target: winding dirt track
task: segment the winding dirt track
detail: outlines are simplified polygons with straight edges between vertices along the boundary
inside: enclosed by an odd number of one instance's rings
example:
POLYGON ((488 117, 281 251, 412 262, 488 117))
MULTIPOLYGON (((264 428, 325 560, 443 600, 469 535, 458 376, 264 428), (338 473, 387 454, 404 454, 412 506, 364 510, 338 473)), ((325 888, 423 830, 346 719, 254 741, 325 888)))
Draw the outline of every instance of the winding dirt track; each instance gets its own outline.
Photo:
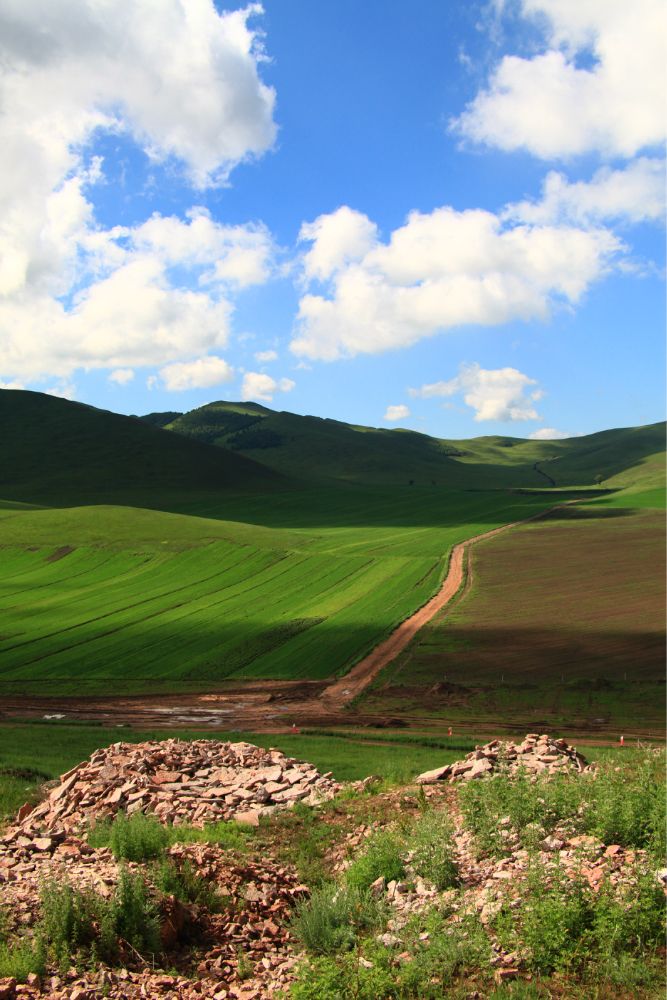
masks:
POLYGON ((447 574, 438 593, 412 615, 404 621, 381 643, 346 675, 325 688, 319 698, 327 712, 336 712, 341 710, 367 687, 383 668, 389 665, 412 640, 418 631, 449 603, 459 592, 468 571, 471 547, 478 542, 488 539, 509 529, 543 517, 557 508, 550 508, 526 519, 504 525, 468 539, 454 546, 452 550, 447 574))

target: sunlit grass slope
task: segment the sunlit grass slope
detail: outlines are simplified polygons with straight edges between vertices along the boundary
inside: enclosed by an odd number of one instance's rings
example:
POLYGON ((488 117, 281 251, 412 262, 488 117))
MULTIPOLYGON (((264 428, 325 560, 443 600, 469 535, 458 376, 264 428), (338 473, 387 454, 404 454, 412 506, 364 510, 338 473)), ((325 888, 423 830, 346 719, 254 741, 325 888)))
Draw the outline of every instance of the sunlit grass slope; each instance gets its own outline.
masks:
POLYGON ((230 678, 325 678, 345 671, 400 621, 432 595, 444 573, 452 544, 489 527, 528 516, 546 505, 544 497, 486 494, 458 495, 406 489, 402 491, 366 488, 289 494, 290 502, 238 501, 238 521, 106 506, 63 510, 7 510, 0 513, 0 535, 4 571, 0 587, 0 689, 64 692, 210 688, 230 678))

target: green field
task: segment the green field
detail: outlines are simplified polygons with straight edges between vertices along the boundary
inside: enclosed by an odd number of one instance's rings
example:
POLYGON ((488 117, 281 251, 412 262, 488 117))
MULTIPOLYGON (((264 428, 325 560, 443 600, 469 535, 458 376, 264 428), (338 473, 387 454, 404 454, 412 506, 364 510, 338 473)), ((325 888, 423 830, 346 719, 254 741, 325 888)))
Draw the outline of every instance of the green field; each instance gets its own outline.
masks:
POLYGON ((525 720, 545 729, 662 733, 664 718, 664 638, 665 570, 664 491, 654 490, 596 499, 482 543, 474 549, 472 585, 454 607, 434 619, 403 654, 378 679, 362 705, 363 710, 423 714, 427 702, 432 712, 450 719, 482 724, 496 718, 506 725, 525 720))
POLYGON ((395 625, 432 596, 444 573, 452 544, 499 524, 524 518, 550 504, 548 497, 514 494, 455 494, 405 490, 368 489, 292 492, 278 496, 269 506, 263 497, 225 500, 225 514, 237 513, 238 521, 216 519, 211 498, 190 502, 209 516, 180 515, 130 508, 104 507, 46 510, 5 510, 0 513, 0 534, 4 571, 0 587, 0 689, 37 693, 101 693, 126 691, 204 689, 231 679, 326 678, 344 672, 395 625))

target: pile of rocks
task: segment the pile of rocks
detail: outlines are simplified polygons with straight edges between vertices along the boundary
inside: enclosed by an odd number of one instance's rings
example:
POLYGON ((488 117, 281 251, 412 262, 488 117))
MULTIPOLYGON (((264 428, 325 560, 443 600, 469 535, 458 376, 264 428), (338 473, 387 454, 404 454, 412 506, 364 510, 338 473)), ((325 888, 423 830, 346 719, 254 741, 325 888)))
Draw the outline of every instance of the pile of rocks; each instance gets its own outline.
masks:
POLYGON ((431 784, 448 779, 452 781, 478 779, 500 771, 514 773, 521 769, 534 774, 542 772, 554 773, 570 769, 581 773, 591 767, 580 753, 564 739, 554 739, 547 735, 528 734, 521 743, 495 740, 483 746, 478 746, 462 760, 421 774, 415 779, 418 784, 431 784))
POLYGON ((190 742, 170 740, 137 744, 117 743, 100 750, 65 774, 43 802, 34 808, 26 804, 19 812, 16 825, 4 834, 4 843, 32 840, 35 850, 50 850, 64 836, 77 832, 94 822, 112 817, 119 811, 152 813, 165 823, 203 825, 210 822, 234 820, 257 825, 261 816, 301 801, 311 804, 333 797, 339 787, 329 774, 321 775, 313 765, 299 762, 274 749, 266 750, 245 742, 233 743, 202 740, 190 742))
MULTIPOLYGON (((155 974, 148 964, 130 971, 104 968, 97 972, 50 976, 41 982, 36 976, 26 987, 12 988, 7 981, 0 980, 0 998, 19 996, 86 999, 99 996, 136 998, 150 996, 251 1000, 284 990, 292 979, 295 962, 288 925, 294 905, 309 892, 285 867, 265 858, 260 862, 241 857, 232 857, 228 851, 211 844, 175 844, 167 853, 179 869, 188 864, 229 903, 214 913, 192 904, 183 904, 172 896, 163 897, 160 904, 161 939, 171 968, 185 966, 192 975, 191 954, 186 945, 193 935, 197 938, 196 981, 177 974, 155 974)), ((40 912, 40 891, 51 882, 70 885, 109 897, 118 881, 119 867, 108 849, 94 849, 73 837, 59 845, 53 854, 39 852, 23 859, 0 852, 0 877, 9 930, 16 932, 35 926, 40 912)), ((131 862, 128 867, 150 877, 150 872, 131 862)))

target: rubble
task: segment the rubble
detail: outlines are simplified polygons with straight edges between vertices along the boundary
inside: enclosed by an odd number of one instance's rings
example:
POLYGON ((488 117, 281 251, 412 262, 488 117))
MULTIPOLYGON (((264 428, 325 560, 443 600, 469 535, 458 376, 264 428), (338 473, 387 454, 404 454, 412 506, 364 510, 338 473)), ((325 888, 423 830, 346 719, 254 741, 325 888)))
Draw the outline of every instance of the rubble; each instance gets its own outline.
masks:
POLYGON ((339 786, 329 774, 321 775, 313 765, 299 762, 274 749, 266 750, 245 742, 232 743, 203 740, 188 742, 170 739, 165 741, 135 744, 117 743, 100 750, 62 776, 59 783, 41 804, 30 810, 25 806, 20 810, 17 823, 7 831, 2 839, 4 843, 15 843, 32 851, 52 852, 63 837, 78 833, 97 821, 112 818, 118 811, 152 813, 164 823, 201 825, 235 819, 257 826, 262 815, 289 807, 298 801, 311 804, 333 797, 339 786))
POLYGON ((415 780, 419 784, 433 784, 447 779, 451 781, 478 779, 498 772, 515 773, 520 770, 535 774, 543 772, 551 774, 569 770, 583 772, 591 769, 582 755, 564 739, 555 739, 546 734, 528 734, 520 744, 509 741, 494 740, 483 746, 478 746, 462 760, 420 774, 415 780))

